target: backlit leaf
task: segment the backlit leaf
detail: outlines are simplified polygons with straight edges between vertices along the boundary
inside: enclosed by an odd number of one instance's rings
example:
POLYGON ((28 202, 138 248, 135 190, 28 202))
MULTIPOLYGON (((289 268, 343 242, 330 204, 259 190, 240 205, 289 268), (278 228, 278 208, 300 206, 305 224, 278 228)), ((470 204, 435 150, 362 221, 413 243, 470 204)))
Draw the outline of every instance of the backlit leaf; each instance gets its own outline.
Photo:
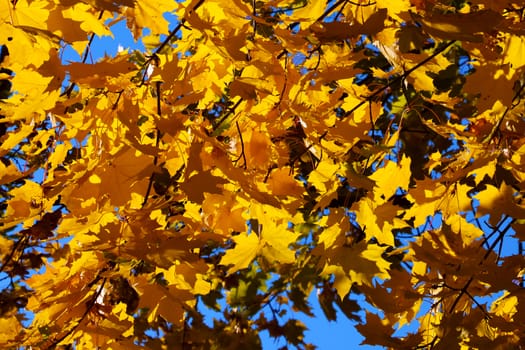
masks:
POLYGON ((227 251, 221 260, 221 264, 226 265, 232 265, 227 272, 232 273, 241 269, 247 268, 257 255, 261 246, 260 240, 255 233, 248 234, 242 233, 232 238, 235 243, 235 248, 227 251))

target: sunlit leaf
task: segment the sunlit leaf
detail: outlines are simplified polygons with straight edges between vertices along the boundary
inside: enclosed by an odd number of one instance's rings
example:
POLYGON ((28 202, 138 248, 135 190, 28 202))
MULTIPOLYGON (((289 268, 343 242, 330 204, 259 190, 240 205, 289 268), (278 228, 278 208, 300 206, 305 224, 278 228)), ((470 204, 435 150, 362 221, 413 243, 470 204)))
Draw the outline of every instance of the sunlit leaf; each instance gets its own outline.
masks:
POLYGON ((232 238, 235 243, 235 248, 228 250, 221 260, 221 264, 226 265, 234 265, 227 270, 232 273, 238 270, 248 267, 250 263, 254 260, 258 253, 261 245, 260 240, 255 233, 248 234, 242 233, 232 238))

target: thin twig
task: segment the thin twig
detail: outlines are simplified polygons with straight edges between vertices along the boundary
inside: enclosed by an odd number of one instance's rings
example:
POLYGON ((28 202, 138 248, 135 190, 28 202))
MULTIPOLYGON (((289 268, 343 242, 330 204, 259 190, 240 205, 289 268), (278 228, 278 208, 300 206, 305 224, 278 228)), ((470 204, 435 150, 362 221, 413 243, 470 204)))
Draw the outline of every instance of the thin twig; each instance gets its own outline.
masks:
MULTIPOLYGON (((337 21, 339 17, 342 13, 342 12, 346 6, 348 4, 352 2, 348 0, 344 1, 344 2, 341 7, 338 11, 334 17, 334 21, 337 21)), ((369 5, 364 5, 367 6, 369 5)))
MULTIPOLYGON (((95 37, 95 33, 92 33, 89 40, 84 53, 81 63, 85 63, 86 62, 88 57, 89 57, 90 49, 93 41, 95 37)), ((68 87, 60 96, 66 96, 69 98, 73 90, 76 86, 76 82, 71 82, 68 87)), ((99 21, 102 17, 104 12, 104 10, 102 10, 99 15, 98 19, 99 21)))
MULTIPOLYGON (((169 34, 161 43, 142 65, 142 69, 144 70, 141 81, 139 85, 140 86, 144 85, 146 80, 148 67, 149 67, 153 60, 158 59, 158 54, 165 48, 168 43, 172 41, 178 31, 183 27, 189 28, 185 26, 186 18, 183 18, 179 23, 169 34)), ((204 2, 204 0, 200 0, 192 9, 187 12, 187 15, 191 14, 199 8, 204 2)))
POLYGON ((28 239, 28 235, 22 235, 13 246, 10 253, 6 256, 5 260, 0 267, 0 272, 3 272, 4 270, 13 259, 14 256, 17 251, 21 251, 25 250, 28 239))
MULTIPOLYGON (((488 249, 490 248, 488 241, 491 237, 500 231, 499 229, 502 224, 503 226, 503 224, 505 220, 501 220, 495 227, 490 227, 492 228, 492 232, 489 234, 485 236, 485 234, 484 233, 484 238, 480 245, 482 245, 486 244, 488 249)), ((481 226, 482 225, 478 226, 481 227, 481 226)))
POLYGON ((275 163, 271 165, 267 170, 267 172, 264 179, 263 183, 267 183, 269 177, 271 173, 271 171, 279 167, 275 163))
POLYGON ((486 311, 484 306, 479 303, 475 298, 475 297, 470 294, 470 292, 466 291, 465 292, 465 293, 476 305, 483 313, 484 314, 486 319, 490 319, 491 317, 491 315, 486 311))
MULTIPOLYGON (((153 56, 154 56, 160 53, 164 48, 173 38, 176 34, 184 25, 186 21, 186 18, 183 18, 179 23, 170 33, 165 39, 157 48, 154 52, 151 58, 147 60, 144 64, 144 66, 147 66, 151 60, 153 56)), ((204 0, 200 0, 192 9, 187 12, 188 15, 192 14, 195 11, 204 3, 204 0)))
POLYGON ((349 116, 355 111, 366 103, 370 101, 375 97, 382 93, 385 90, 391 87, 395 84, 406 79, 410 74, 424 65, 441 53, 443 52, 455 43, 455 41, 450 41, 445 45, 437 50, 431 55, 420 62, 410 69, 406 71, 403 75, 397 77, 384 86, 380 88, 374 92, 370 95, 366 97, 367 98, 356 105, 342 116, 343 119, 349 116))
POLYGON ((362 7, 366 7, 376 5, 376 2, 369 2, 368 4, 364 4, 358 3, 352 1, 348 1, 348 3, 349 3, 356 6, 362 7))
POLYGON ((345 2, 349 1, 347 0, 339 0, 327 9, 316 21, 316 22, 320 22, 322 21, 339 6, 345 2))
POLYGON ((514 105, 514 101, 519 97, 525 88, 525 84, 521 84, 520 88, 519 89, 515 94, 511 102, 510 106, 507 106, 504 112, 496 124, 491 131, 491 132, 483 142, 490 143, 493 139, 500 128, 502 123, 506 116, 509 111, 515 107, 514 105))
POLYGON ((245 154, 245 148, 242 133, 239 126, 239 124, 236 120, 236 127, 240 138, 241 144, 241 153, 237 159, 233 162, 236 163, 242 156, 244 162, 243 167, 246 171, 247 167, 247 162, 245 154))
MULTIPOLYGON (((158 163, 158 153, 156 153, 153 161, 154 169, 149 179, 147 190, 142 204, 142 208, 144 208, 147 202, 153 183, 155 177, 155 173, 156 167, 158 163)), ((161 82, 157 80, 156 84, 157 104, 157 113, 160 118, 161 116, 161 92, 160 88, 161 82)), ((161 132, 157 127, 156 132, 156 142, 155 146, 158 150, 161 136, 161 132)))
POLYGON ((118 106, 120 99, 124 91, 125 90, 122 90, 116 93, 118 94, 117 96, 117 100, 113 103, 112 108, 112 110, 116 110, 118 106))
MULTIPOLYGON (((322 21, 333 12, 336 8, 342 4, 343 4, 343 8, 345 6, 347 2, 355 5, 359 5, 361 4, 352 3, 351 1, 347 0, 339 0, 327 9, 326 10, 320 17, 318 17, 314 23, 317 23, 322 21)), ((288 53, 286 49, 283 49, 277 56, 278 60, 279 59, 284 55, 288 53)), ((320 48, 320 44, 318 47, 310 51, 312 53, 320 48)), ((360 5, 363 6, 369 6, 372 4, 366 4, 364 5, 360 5)))
POLYGON ((433 348, 435 342, 436 342, 438 338, 437 334, 431 341, 425 344, 420 345, 414 348, 415 349, 424 349, 433 348))
POLYGON ((453 291, 460 291, 467 295, 474 303, 485 315, 485 316, 487 319, 491 318, 491 317, 482 305, 476 300, 474 296, 463 287, 462 289, 455 288, 450 286, 445 283, 443 283, 443 287, 445 287, 453 291))
POLYGON ((256 0, 252 0, 252 12, 253 20, 252 18, 253 34, 253 38, 255 39, 257 28, 257 21, 254 19, 257 17, 256 4, 256 0))
MULTIPOLYGON (((279 96, 279 100, 276 104, 274 108, 276 107, 280 107, 281 104, 284 97, 284 95, 286 91, 288 80, 287 68, 288 64, 288 57, 286 54, 284 64, 284 73, 283 77, 284 81, 283 87, 281 91, 279 96)), ((277 58, 280 59, 279 55, 277 58)), ((286 50, 282 51, 285 52, 286 52, 286 50)))
MULTIPOLYGON (((507 226, 500 231, 500 235, 498 237, 489 248, 485 254, 483 258, 482 262, 487 259, 490 254, 498 243, 499 241, 503 239, 506 232, 510 229, 512 224, 516 221, 516 218, 513 218, 507 225, 507 226)), ((507 220, 510 216, 506 216, 501 220, 503 221, 507 220)))
MULTIPOLYGON (((523 256, 524 251, 523 247, 523 243, 522 241, 518 241, 518 254, 521 256, 523 256)), ((519 284, 521 288, 524 288, 525 286, 525 278, 522 274, 522 276, 520 276, 520 282, 519 284)), ((519 201, 518 204, 521 205, 522 205, 523 200, 523 196, 519 201)))
MULTIPOLYGON (((507 232, 511 227, 511 226, 515 221, 517 219, 513 218, 508 224, 505 228, 501 230, 499 235, 497 239, 493 242, 485 254, 480 262, 480 266, 487 259, 496 246, 504 237, 507 232)), ((474 279, 474 276, 471 276, 470 278, 461 290, 459 294, 454 301, 448 313, 452 313, 457 305, 462 296, 465 294, 469 295, 467 290, 474 279)), ((505 217, 502 221, 504 221, 509 217, 505 217)))
POLYGON ((230 108, 226 114, 214 125, 213 130, 214 131, 216 131, 222 123, 226 120, 228 116, 235 112, 236 109, 240 104, 243 100, 243 98, 240 98, 235 104, 232 108, 230 108))

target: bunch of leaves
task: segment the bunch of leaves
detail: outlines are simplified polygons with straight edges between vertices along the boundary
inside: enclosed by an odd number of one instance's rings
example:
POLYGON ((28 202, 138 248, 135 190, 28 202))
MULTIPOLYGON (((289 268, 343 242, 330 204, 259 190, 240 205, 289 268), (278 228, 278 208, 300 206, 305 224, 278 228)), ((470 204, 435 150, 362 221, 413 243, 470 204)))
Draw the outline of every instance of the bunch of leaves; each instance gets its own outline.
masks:
POLYGON ((47 349, 70 345, 78 349, 191 348, 260 348, 260 331, 297 348, 313 348, 305 339, 305 325, 293 316, 295 311, 314 317, 308 298, 315 289, 326 319, 337 320, 336 307, 357 323, 366 343, 395 348, 519 347, 524 339, 522 298, 525 153, 523 108, 524 104, 523 5, 519 0, 499 4, 493 1, 340 0, 264 1, 223 0, 159 1, 20 1, 0 2, 0 142, 1 278, 6 282, 0 298, 0 345, 5 348, 32 347, 47 349), (122 20, 145 52, 126 50, 95 60, 90 59, 97 37, 113 35, 109 26, 122 20), (63 58, 70 49, 80 57, 73 62, 63 58), (219 313, 211 322, 205 317, 212 309, 219 313), (367 304, 358 304, 351 296, 358 293, 367 304), (177 19, 170 27, 166 13, 177 19))

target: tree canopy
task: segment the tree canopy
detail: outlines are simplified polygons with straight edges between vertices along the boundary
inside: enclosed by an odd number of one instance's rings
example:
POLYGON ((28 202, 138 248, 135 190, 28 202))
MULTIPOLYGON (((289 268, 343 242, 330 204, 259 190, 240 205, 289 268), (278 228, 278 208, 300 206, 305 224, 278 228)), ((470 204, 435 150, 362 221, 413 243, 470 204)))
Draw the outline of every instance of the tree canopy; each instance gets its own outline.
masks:
POLYGON ((481 0, 123 0, 5 0, 0 2, 0 260, 0 344, 1 348, 150 349, 257 349, 262 331, 298 350, 314 348, 304 340, 305 325, 289 311, 336 321, 338 310, 355 322, 366 343, 397 349, 518 348, 525 345, 524 258, 522 247, 525 231, 525 107, 525 2, 481 0), (95 37, 113 36, 110 27, 121 20, 145 50, 122 49, 116 54, 93 59, 95 37), (307 298, 315 291, 325 315, 314 315, 307 298), (217 313, 212 323, 203 317, 211 309, 217 313), (65 53, 75 51, 79 59, 64 59, 65 53))

